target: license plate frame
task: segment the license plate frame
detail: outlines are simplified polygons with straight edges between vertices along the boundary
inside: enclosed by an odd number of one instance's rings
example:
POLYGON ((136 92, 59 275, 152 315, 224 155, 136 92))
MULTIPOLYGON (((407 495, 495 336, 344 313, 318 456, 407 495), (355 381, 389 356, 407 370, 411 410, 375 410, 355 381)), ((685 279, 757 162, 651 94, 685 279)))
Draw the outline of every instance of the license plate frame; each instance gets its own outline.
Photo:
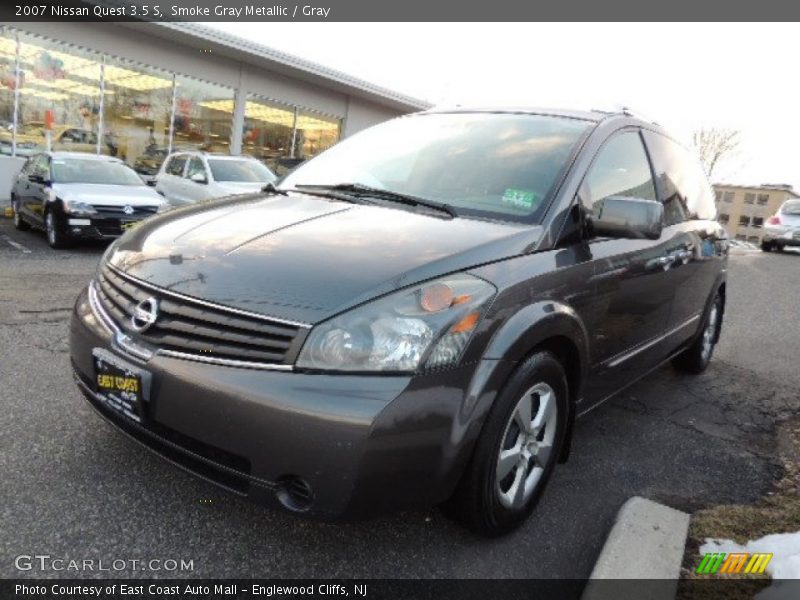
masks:
POLYGON ((94 361, 95 375, 94 384, 95 392, 99 400, 116 412, 137 423, 142 424, 147 420, 147 406, 149 402, 152 382, 152 374, 148 371, 132 364, 103 348, 94 348, 92 352, 94 361))

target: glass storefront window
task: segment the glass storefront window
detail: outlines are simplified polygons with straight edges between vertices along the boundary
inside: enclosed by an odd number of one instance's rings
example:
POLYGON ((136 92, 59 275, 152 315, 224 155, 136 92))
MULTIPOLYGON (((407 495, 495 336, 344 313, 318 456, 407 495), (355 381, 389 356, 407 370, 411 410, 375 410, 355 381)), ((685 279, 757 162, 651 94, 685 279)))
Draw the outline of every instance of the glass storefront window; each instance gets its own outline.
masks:
POLYGON ((17 156, 26 156, 45 149, 95 153, 97 149, 97 136, 99 119, 100 91, 99 85, 101 56, 66 45, 46 40, 19 32, 20 73, 19 78, 19 98, 16 145, 17 156))
POLYGON ((14 111, 14 91, 16 84, 15 66, 16 62, 16 33, 0 26, 0 154, 9 156, 12 152, 12 142, 14 111))
POLYGON ((192 149, 229 154, 234 102, 234 89, 196 80, 188 77, 176 76, 174 134, 173 147, 177 150, 192 149))
POLYGON ((170 116, 172 111, 173 77, 170 73, 108 57, 104 69, 104 85, 106 92, 103 108, 103 142, 100 152, 123 159, 136 170, 145 174, 142 166, 159 168, 169 146, 170 116))
POLYGON ((338 142, 340 135, 341 120, 309 111, 300 110, 298 114, 295 138, 295 157, 303 159, 309 159, 338 142))
POLYGON ((245 115, 242 136, 242 153, 251 155, 261 160, 275 172, 280 175, 282 171, 288 170, 287 165, 292 160, 292 137, 295 121, 295 107, 278 104, 256 96, 250 96, 245 105, 245 115))

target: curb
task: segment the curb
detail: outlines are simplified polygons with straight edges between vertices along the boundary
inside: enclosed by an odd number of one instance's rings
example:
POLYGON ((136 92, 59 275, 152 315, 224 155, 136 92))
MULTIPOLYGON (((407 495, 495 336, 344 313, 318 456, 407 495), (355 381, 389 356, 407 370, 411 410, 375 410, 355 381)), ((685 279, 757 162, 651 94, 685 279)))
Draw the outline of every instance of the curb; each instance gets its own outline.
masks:
POLYGON ((599 584, 596 580, 636 579, 641 580, 674 580, 670 583, 663 582, 655 588, 659 593, 649 599, 674 599, 684 553, 690 518, 688 514, 640 497, 632 497, 623 504, 595 565, 581 600, 596 600, 607 597, 607 587, 599 584))

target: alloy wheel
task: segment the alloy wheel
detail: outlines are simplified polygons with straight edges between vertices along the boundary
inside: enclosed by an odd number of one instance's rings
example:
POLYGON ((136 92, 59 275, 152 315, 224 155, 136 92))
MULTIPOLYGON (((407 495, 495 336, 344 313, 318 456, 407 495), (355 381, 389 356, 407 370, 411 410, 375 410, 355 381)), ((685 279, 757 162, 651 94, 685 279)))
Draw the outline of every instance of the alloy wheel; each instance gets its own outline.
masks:
POLYGON ((520 399, 512 412, 506 425, 497 461, 495 487, 498 499, 505 508, 521 509, 532 497, 550 459, 555 439, 557 418, 557 404, 554 390, 547 383, 539 382, 527 390, 520 399))
POLYGON ((45 219, 45 226, 47 238, 50 245, 55 245, 56 241, 56 236, 55 221, 52 212, 48 212, 45 219))

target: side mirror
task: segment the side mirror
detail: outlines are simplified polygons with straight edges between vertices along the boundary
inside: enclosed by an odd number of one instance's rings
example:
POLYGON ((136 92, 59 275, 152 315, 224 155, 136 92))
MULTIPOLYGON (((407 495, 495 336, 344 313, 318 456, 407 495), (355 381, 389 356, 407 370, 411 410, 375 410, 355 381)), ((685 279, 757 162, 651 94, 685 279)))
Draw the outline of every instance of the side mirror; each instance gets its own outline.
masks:
POLYGON ((592 233, 597 236, 620 238, 640 238, 657 239, 661 236, 663 216, 663 206, 660 202, 642 199, 610 196, 596 202, 588 215, 592 233))
POLYGON ((205 175, 202 173, 199 172, 195 173, 190 176, 190 180, 196 183, 203 184, 207 184, 207 179, 205 175))

